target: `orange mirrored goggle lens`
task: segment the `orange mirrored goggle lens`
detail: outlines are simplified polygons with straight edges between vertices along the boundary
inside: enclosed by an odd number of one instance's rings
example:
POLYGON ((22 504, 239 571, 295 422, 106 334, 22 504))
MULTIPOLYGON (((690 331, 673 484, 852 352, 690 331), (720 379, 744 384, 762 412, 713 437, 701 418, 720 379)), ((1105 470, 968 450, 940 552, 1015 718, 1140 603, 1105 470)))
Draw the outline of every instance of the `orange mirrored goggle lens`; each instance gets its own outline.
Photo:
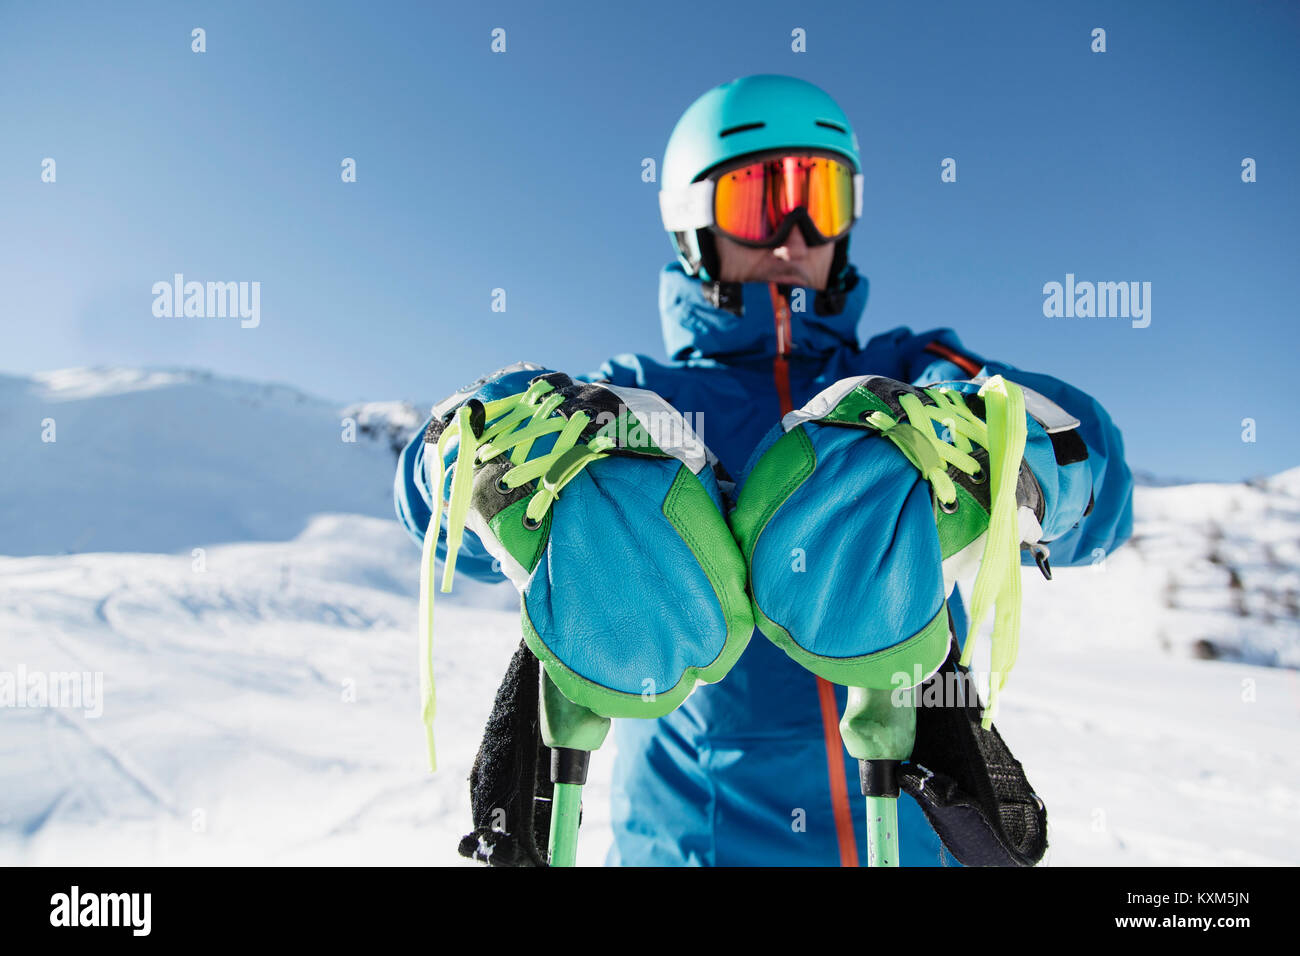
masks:
POLYGON ((851 166, 823 156, 793 155, 766 159, 724 172, 715 180, 714 201, 714 226, 722 232, 740 241, 762 243, 776 236, 787 216, 797 208, 804 207, 814 227, 825 240, 837 239, 853 225, 854 201, 853 170, 851 166))

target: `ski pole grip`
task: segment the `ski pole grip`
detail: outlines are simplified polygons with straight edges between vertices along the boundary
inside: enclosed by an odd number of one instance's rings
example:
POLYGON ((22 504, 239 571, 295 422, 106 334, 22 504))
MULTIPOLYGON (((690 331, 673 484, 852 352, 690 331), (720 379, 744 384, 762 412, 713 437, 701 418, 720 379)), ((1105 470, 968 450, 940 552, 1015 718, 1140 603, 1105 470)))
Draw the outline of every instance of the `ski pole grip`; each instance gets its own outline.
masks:
POLYGON ((849 686, 847 694, 847 704, 840 724, 841 736, 850 755, 862 761, 903 761, 910 756, 915 739, 916 713, 910 692, 902 695, 902 700, 895 701, 893 690, 886 688, 866 688, 849 686))
POLYGON ((540 669, 539 716, 541 736, 546 746, 553 749, 562 748, 589 752, 598 750, 607 736, 611 723, 610 718, 599 715, 587 708, 568 699, 559 689, 549 675, 544 662, 540 669))

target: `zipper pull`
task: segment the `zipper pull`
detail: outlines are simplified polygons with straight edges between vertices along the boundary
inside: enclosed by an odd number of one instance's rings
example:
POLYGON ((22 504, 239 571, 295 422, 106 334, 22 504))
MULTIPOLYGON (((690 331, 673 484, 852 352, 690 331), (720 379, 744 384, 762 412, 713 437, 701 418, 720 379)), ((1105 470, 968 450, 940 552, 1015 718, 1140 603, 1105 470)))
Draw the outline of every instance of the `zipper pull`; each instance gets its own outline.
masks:
POLYGON ((791 315, 788 302, 784 295, 780 292, 776 283, 772 281, 769 285, 771 298, 773 303, 777 337, 777 351, 780 356, 786 356, 790 353, 791 315))
POLYGON ((1029 547, 1038 567, 1045 579, 1050 581, 1052 578, 1052 573, 1048 558, 1049 558, 1050 552, 1046 546, 1040 543, 1035 543, 1029 547))

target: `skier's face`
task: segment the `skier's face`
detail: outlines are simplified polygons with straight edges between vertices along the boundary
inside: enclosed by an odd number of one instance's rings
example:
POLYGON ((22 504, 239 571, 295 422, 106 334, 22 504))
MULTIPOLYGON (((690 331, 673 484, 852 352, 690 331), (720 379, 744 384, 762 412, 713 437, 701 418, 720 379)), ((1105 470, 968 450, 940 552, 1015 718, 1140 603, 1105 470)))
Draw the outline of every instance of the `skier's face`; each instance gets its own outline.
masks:
POLYGON ((721 280, 731 282, 777 282, 804 286, 819 290, 826 289, 835 246, 832 242, 813 247, 807 245, 799 228, 793 228, 784 242, 775 248, 752 248, 732 241, 725 236, 715 233, 721 270, 721 280))

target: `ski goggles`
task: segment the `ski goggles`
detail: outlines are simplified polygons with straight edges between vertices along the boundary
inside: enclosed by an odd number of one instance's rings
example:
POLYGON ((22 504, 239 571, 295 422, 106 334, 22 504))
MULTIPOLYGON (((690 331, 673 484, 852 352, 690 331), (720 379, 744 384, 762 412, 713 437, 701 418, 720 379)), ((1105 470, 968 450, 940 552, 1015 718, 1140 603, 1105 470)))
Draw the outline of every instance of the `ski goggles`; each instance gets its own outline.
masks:
POLYGON ((799 212, 823 243, 845 236, 861 213, 863 177, 849 164, 828 155, 804 153, 772 154, 739 166, 725 168, 683 188, 660 192, 661 215, 666 230, 678 232, 709 227, 739 243, 752 246, 771 246, 783 241, 793 226, 791 215, 799 212))

